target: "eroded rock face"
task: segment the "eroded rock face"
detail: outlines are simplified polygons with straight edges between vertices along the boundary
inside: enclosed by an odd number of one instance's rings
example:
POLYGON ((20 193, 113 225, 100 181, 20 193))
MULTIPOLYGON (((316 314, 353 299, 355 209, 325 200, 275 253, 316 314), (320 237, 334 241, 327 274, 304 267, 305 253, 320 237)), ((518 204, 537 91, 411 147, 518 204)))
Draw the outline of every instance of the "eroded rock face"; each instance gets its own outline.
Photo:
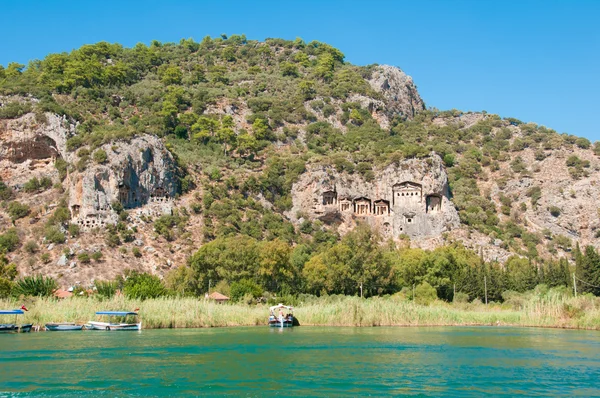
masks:
POLYGON ((293 207, 287 215, 294 221, 299 222, 298 215, 321 220, 327 224, 338 225, 339 232, 344 233, 354 228, 357 222, 363 221, 375 228, 385 237, 396 239, 404 235, 417 239, 434 237, 459 226, 459 216, 449 196, 446 172, 439 156, 432 154, 429 158, 421 160, 407 160, 397 165, 391 165, 375 174, 373 181, 366 181, 357 174, 338 173, 332 166, 314 166, 309 168, 292 187, 293 207))
POLYGON ((73 221, 85 229, 103 226, 116 223, 118 218, 117 214, 113 209, 112 204, 118 202, 126 209, 144 208, 147 215, 158 215, 171 212, 172 202, 177 190, 176 166, 171 154, 167 151, 160 139, 154 136, 145 135, 134 138, 129 142, 121 142, 101 147, 108 155, 108 163, 101 165, 91 164, 81 173, 71 173, 69 177, 70 195, 69 206, 73 221))
POLYGON ((57 173, 52 164, 56 158, 61 157, 68 160, 68 154, 66 148, 66 141, 69 135, 74 132, 75 126, 68 123, 66 119, 51 113, 46 113, 43 121, 39 121, 33 113, 28 113, 17 119, 0 120, 0 165, 1 177, 12 185, 18 185, 35 176, 50 175, 57 173))
POLYGON ((399 114, 405 118, 412 119, 417 112, 425 109, 425 105, 418 92, 412 78, 396 67, 386 65, 382 65, 375 68, 370 79, 368 81, 372 88, 376 91, 382 93, 386 101, 386 111, 390 117, 399 114))

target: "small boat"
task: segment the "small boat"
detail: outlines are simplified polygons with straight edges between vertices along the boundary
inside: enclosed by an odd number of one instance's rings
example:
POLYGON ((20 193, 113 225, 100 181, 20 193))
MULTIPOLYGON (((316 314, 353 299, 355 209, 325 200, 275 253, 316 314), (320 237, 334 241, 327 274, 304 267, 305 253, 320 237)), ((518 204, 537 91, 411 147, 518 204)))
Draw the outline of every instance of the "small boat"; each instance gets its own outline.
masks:
POLYGON ((270 307, 269 326, 272 327, 292 327, 296 324, 298 324, 294 317, 293 312, 293 307, 280 304, 270 307), (284 314, 284 309, 286 310, 287 314, 284 314))
POLYGON ((46 323, 45 327, 47 331, 79 331, 83 330, 83 325, 77 325, 74 323, 46 323))
POLYGON ((27 309, 22 305, 21 309, 9 310, 0 310, 0 315, 15 315, 15 323, 5 324, 0 324, 0 333, 23 333, 30 332, 32 328, 32 324, 24 324, 18 325, 16 322, 18 315, 23 315, 27 309))
POLYGON ((111 322, 96 321, 89 321, 85 329, 94 330, 104 330, 108 331, 117 330, 142 330, 142 323, 137 312, 119 311, 100 311, 95 313, 98 316, 107 316, 111 322), (135 322, 126 322, 129 320, 133 320, 135 322), (116 322, 112 322, 113 318, 116 322), (134 316, 134 319, 129 318, 134 316))

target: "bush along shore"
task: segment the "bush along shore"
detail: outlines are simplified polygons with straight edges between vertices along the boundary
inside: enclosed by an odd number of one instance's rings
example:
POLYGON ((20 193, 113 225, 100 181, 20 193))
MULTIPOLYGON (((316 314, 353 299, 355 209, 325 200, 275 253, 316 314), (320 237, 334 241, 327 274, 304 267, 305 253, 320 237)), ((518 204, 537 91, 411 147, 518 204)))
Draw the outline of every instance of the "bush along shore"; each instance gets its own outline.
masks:
MULTIPOLYGON (((600 330, 600 299, 589 294, 574 297, 565 289, 559 288, 549 289, 542 285, 530 292, 508 294, 503 303, 457 302, 450 303, 437 300, 420 303, 402 295, 363 299, 355 296, 344 296, 306 297, 304 301, 299 298, 292 300, 296 306, 294 313, 302 326, 470 326, 478 325, 567 328, 600 330)), ((267 325, 268 304, 251 305, 241 304, 220 304, 202 299, 179 297, 165 297, 143 300, 129 299, 123 296, 115 296, 106 300, 95 297, 76 297, 60 300, 52 298, 28 298, 25 303, 30 309, 20 321, 40 326, 50 322, 69 322, 84 323, 93 318, 96 311, 105 310, 132 310, 138 307, 145 329, 162 328, 185 328, 251 326, 267 325)), ((17 308, 24 302, 14 299, 0 300, 0 308, 17 308)))

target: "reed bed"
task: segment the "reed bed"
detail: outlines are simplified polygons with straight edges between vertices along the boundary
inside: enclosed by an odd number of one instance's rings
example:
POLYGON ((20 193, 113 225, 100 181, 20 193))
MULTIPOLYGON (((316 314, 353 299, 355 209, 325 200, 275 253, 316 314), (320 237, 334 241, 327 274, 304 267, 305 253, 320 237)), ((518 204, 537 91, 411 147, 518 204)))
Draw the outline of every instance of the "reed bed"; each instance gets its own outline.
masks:
MULTIPOLYGON (((324 299, 298 305, 294 312, 301 325, 324 326, 461 326, 477 325, 528 326, 590 329, 600 329, 600 299, 588 296, 566 298, 558 294, 547 294, 542 297, 533 296, 516 307, 507 303, 490 305, 470 303, 455 304, 436 301, 427 306, 416 304, 412 302, 393 298, 377 298, 363 299, 356 297, 345 297, 334 300, 324 299)), ((128 299, 121 296, 106 299, 92 297, 77 297, 61 300, 46 298, 29 299, 26 304, 30 311, 19 321, 41 326, 49 322, 69 322, 84 323, 93 319, 95 311, 108 310, 133 310, 138 308, 145 328, 190 328, 265 325, 268 312, 268 305, 218 304, 203 299, 167 297, 142 301, 128 299)), ((0 308, 19 308, 23 302, 8 299, 0 301, 0 308)))

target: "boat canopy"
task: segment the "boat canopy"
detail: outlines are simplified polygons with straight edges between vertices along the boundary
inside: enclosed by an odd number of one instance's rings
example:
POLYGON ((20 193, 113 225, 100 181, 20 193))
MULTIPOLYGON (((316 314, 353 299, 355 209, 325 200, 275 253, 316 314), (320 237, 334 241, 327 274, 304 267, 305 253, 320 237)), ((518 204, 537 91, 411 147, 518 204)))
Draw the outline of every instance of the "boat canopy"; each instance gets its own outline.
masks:
POLYGON ((291 306, 287 306, 280 303, 280 304, 270 307, 270 311, 274 311, 276 309, 285 308, 289 310, 293 310, 293 307, 291 306))
POLYGON ((0 315, 13 315, 24 314, 24 311, 20 309, 16 309, 14 310, 0 310, 0 315))
POLYGON ((139 314, 137 312, 119 311, 100 311, 95 313, 97 314, 95 315, 101 315, 118 316, 137 315, 139 314))

